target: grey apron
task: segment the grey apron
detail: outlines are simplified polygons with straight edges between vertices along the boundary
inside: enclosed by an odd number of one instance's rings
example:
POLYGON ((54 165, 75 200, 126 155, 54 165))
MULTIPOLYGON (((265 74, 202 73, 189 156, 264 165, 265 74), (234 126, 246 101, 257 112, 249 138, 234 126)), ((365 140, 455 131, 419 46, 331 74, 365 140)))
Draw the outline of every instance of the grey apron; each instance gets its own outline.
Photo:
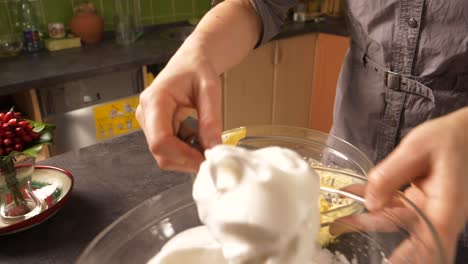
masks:
POLYGON ((464 0, 439 1, 423 0, 363 1, 347 0, 346 15, 351 36, 351 45, 345 60, 339 80, 334 113, 333 134, 348 141, 362 150, 376 163, 388 155, 411 129, 429 119, 441 116, 468 105, 468 1, 464 0))
MULTIPOLYGON (((336 93, 333 127, 331 133, 346 140, 360 149, 372 160, 376 163, 390 153, 411 129, 430 119, 444 115, 468 105, 468 0, 345 0, 345 15, 350 32, 351 44, 343 65, 336 93)), ((295 1, 291 0, 250 0, 263 22, 263 33, 259 44, 265 43, 280 30, 281 20, 295 1)), ((468 248, 468 228, 466 229, 464 243, 468 248)))
MULTIPOLYGON (((468 0, 395 0, 391 1, 359 0, 347 0, 346 17, 351 36, 351 44, 343 65, 338 85, 335 103, 333 128, 331 133, 346 140, 360 149, 376 163, 385 158, 411 129, 432 118, 439 117, 468 105, 468 0)), ((468 249, 468 224, 460 241, 459 251, 468 249)))

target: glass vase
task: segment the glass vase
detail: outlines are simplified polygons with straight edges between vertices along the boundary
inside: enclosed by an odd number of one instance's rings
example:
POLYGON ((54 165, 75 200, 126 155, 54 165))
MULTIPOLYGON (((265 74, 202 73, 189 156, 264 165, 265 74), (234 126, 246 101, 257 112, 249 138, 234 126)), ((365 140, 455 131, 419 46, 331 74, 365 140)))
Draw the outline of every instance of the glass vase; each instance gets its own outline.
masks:
POLYGON ((34 171, 35 158, 28 157, 23 155, 16 155, 12 157, 2 157, 0 160, 0 220, 6 223, 12 223, 28 219, 40 213, 44 203, 36 196, 32 190, 31 185, 32 176, 34 171))

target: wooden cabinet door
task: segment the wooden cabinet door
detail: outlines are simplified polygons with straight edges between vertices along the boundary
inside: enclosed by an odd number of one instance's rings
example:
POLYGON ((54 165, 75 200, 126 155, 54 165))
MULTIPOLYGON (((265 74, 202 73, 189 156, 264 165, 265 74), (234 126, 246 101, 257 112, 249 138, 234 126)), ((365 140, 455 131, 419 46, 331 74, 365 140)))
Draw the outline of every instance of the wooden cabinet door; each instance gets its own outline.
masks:
POLYGON ((316 49, 315 64, 315 70, 313 82, 313 91, 310 112, 310 128, 328 133, 332 127, 333 117, 333 109, 337 83, 344 57, 349 47, 349 38, 340 36, 325 34, 319 34, 318 37, 316 49))
POLYGON ((274 67, 273 63, 275 42, 273 41, 253 51, 245 60, 235 67, 223 74, 223 109, 224 129, 229 129, 241 126, 254 125, 271 124, 272 120, 273 84, 274 67))
POLYGON ((284 39, 277 41, 276 51, 275 76, 273 95, 273 110, 272 123, 276 125, 283 125, 305 127, 309 126, 310 103, 312 95, 315 46, 317 34, 308 34, 300 36, 284 39))

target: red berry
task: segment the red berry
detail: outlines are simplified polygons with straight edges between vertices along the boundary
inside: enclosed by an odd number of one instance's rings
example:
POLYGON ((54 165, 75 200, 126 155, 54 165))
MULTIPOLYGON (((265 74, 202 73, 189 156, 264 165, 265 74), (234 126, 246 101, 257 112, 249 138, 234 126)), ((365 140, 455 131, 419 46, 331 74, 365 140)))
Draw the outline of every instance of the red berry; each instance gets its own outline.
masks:
POLYGON ((24 135, 22 138, 23 141, 27 143, 32 141, 32 137, 28 135, 24 135))
POLYGON ((24 120, 19 122, 18 123, 18 124, 20 127, 27 128, 29 124, 29 122, 24 120))
POLYGON ((8 138, 13 138, 15 136, 13 132, 9 131, 5 132, 5 137, 8 138))
POLYGON ((14 112, 7 112, 4 117, 3 120, 5 122, 7 122, 14 117, 14 112))
POLYGON ((15 112, 14 114, 15 118, 19 119, 20 117, 21 119, 21 113, 19 112, 15 112))
POLYGON ((4 151, 1 147, 0 149, 0 156, 2 156, 4 152, 4 151))
POLYGON ((30 133, 30 137, 31 136, 33 140, 36 140, 40 138, 40 134, 37 132, 33 131, 30 133))
POLYGON ((14 146, 14 150, 18 151, 22 151, 23 150, 23 146, 20 144, 15 144, 14 146))
POLYGON ((3 137, 5 132, 4 131, 0 129, 0 138, 3 137))
POLYGON ((25 134, 26 132, 23 131, 25 130, 21 127, 16 127, 15 130, 15 134, 19 136, 21 136, 25 134))
POLYGON ((34 129, 32 128, 34 127, 30 124, 28 124, 27 128, 30 130, 34 129))
POLYGON ((7 138, 6 140, 5 138, 3 142, 5 146, 9 146, 13 144, 12 140, 7 138))
POLYGON ((5 148, 5 154, 8 155, 12 150, 13 152, 13 148, 12 147, 9 147, 5 148))
POLYGON ((4 113, 0 113, 0 121, 4 121, 3 120, 5 116, 5 114, 4 113))
POLYGON ((15 118, 13 118, 8 121, 8 122, 11 126, 16 127, 17 123, 17 119, 15 118))
POLYGON ((2 128, 4 131, 8 131, 11 130, 11 125, 8 123, 4 123, 3 125, 2 123, 2 128))
POLYGON ((18 137, 14 137, 16 138, 13 138, 13 142, 16 144, 22 144, 23 142, 24 141, 20 138, 18 137))
POLYGON ((21 127, 16 127, 15 130, 15 134, 19 136, 23 136, 25 133, 24 129, 21 127))

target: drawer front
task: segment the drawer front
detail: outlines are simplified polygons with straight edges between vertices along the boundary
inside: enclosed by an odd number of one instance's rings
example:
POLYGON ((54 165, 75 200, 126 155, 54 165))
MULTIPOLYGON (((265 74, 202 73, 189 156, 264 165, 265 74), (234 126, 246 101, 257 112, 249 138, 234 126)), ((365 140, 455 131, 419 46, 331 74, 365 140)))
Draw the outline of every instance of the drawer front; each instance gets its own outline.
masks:
POLYGON ((141 80, 141 75, 140 70, 131 70, 129 71, 122 71, 74 81, 67 82, 60 85, 48 88, 40 89, 39 93, 43 114, 46 116, 58 114, 114 100, 136 94, 142 89, 141 80))

